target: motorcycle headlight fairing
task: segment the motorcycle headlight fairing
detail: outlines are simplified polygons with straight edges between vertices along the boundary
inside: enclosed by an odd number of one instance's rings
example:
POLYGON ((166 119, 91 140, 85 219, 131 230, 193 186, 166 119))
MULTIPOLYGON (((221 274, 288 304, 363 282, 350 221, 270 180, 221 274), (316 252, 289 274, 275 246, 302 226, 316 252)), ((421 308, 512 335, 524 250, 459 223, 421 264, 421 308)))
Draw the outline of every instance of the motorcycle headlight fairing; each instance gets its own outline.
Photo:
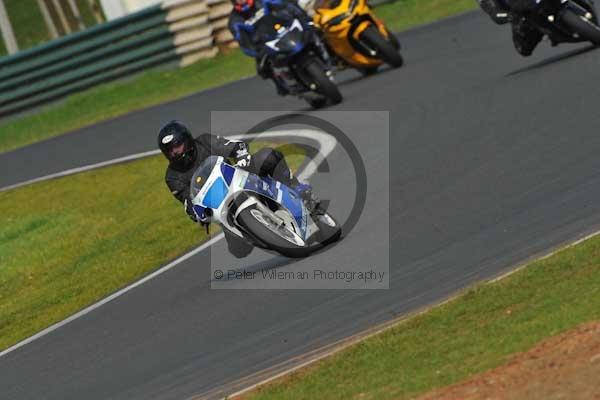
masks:
POLYGON ((347 12, 343 12, 345 13, 340 14, 333 18, 329 20, 326 24, 328 26, 332 26, 340 24, 342 22, 351 16, 351 14, 347 12))
POLYGON ((348 8, 348 11, 345 12, 336 16, 329 20, 326 24, 327 26, 331 26, 339 24, 345 20, 351 17, 354 12, 356 7, 358 3, 358 0, 352 0, 348 8))
POLYGON ((302 35, 304 30, 299 20, 294 20, 289 29, 283 30, 277 38, 267 42, 264 44, 273 50, 284 53, 294 52, 299 44, 302 42, 302 35))

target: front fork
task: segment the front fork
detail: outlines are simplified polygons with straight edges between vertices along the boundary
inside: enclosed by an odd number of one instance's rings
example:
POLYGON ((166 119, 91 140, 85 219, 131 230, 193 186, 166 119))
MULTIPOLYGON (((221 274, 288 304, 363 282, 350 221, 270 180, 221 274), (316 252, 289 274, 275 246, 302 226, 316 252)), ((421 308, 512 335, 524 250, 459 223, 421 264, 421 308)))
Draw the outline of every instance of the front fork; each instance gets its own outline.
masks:
POLYGON ((313 32, 314 38, 314 42, 315 46, 319 52, 320 57, 325 64, 326 70, 332 70, 334 65, 333 60, 324 42, 320 36, 318 32, 313 32))
POLYGON ((398 50, 401 48, 400 43, 395 39, 390 38, 392 35, 387 29, 385 25, 376 19, 376 17, 370 12, 360 16, 354 28, 351 28, 350 33, 354 46, 360 50, 365 55, 372 57, 376 56, 377 52, 376 50, 371 48, 368 43, 365 43, 361 38, 361 34, 370 26, 374 26, 386 40, 390 41, 394 47, 398 50))

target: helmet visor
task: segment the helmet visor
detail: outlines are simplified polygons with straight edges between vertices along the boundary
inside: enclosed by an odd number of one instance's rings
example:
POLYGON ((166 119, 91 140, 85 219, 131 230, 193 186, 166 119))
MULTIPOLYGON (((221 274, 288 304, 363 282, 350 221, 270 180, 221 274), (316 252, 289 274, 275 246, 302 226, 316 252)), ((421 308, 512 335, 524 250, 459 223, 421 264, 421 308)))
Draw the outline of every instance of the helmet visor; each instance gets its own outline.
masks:
POLYGON ((179 158, 184 154, 185 150, 185 143, 181 143, 173 146, 168 150, 168 158, 174 160, 179 158))

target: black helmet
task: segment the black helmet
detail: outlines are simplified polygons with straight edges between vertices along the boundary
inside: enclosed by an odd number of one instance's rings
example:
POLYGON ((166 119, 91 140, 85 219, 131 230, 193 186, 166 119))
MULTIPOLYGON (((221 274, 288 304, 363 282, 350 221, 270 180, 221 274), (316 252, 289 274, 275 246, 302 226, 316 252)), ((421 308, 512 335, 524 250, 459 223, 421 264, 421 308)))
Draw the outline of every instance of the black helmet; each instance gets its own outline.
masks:
POLYGON ((160 130, 158 136, 158 146, 162 152, 169 161, 171 166, 178 168, 188 168, 195 162, 197 154, 196 148, 193 137, 187 127, 183 123, 173 120, 165 124, 160 130))

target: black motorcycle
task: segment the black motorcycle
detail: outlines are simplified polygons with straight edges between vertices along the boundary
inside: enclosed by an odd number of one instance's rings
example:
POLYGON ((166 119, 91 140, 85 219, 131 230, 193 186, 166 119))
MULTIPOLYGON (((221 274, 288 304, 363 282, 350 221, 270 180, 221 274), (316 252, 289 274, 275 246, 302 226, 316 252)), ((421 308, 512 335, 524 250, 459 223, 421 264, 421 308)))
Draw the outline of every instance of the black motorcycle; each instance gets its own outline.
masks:
POLYGON ((522 15, 530 24, 549 37, 553 45, 563 42, 583 42, 588 41, 600 46, 600 28, 598 24, 597 14, 592 0, 531 0, 531 5, 522 15))

